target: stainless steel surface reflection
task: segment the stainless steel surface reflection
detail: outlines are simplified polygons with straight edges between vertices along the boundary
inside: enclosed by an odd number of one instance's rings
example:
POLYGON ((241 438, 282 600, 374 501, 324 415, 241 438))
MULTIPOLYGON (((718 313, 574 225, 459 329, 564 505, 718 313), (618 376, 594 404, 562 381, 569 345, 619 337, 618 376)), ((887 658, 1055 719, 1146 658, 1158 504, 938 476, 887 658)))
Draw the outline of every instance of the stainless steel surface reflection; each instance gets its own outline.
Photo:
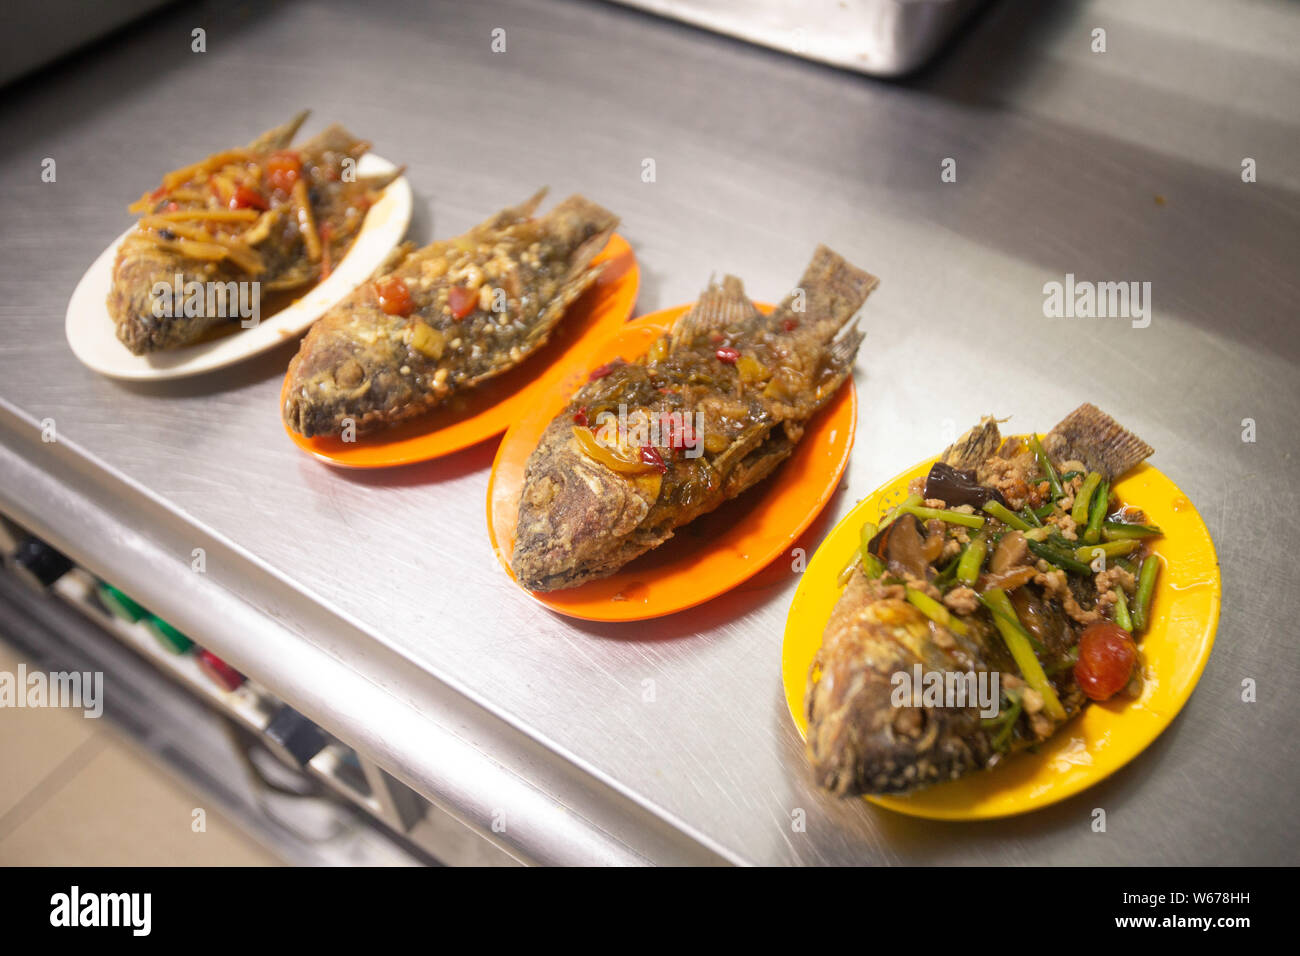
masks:
POLYGON ((355 5, 321 2, 175 7, 98 50, 9 88, 0 105, 0 189, 5 205, 0 307, 0 505, 145 602, 521 858, 538 861, 832 863, 1297 863, 1288 799, 1300 786, 1291 736, 1299 718, 1293 542, 1300 538, 1296 464, 1300 123, 1300 8, 1280 2, 995 3, 939 63, 903 85, 872 81, 611 5, 569 2, 355 5), (926 823, 814 792, 779 689, 780 636, 796 580, 787 563, 691 613, 631 626, 582 624, 545 612, 510 583, 489 552, 483 512, 491 442, 444 460, 378 475, 331 471, 295 450, 277 420, 277 393, 293 345, 207 378, 152 387, 109 382, 77 364, 63 338, 63 307, 80 273, 128 221, 123 207, 166 170, 274 124, 305 104, 373 139, 379 152, 405 164, 418 199, 414 238, 451 235, 546 182, 558 196, 578 189, 619 212, 643 266, 642 311, 691 300, 715 270, 740 274, 756 299, 779 298, 821 240, 883 278, 864 315, 868 336, 859 360, 860 429, 843 490, 801 544, 809 549, 855 501, 986 412, 1041 430, 1084 399, 1110 410, 1157 448, 1156 462, 1202 510, 1223 562, 1224 608, 1215 651, 1187 709, 1143 756, 1105 783, 1064 804, 1021 818, 970 826, 926 823), (1153 322, 1046 319, 1042 286, 1065 277, 1152 282, 1153 322), (189 30, 207 28, 208 52, 190 53, 189 30), (1090 831, 1092 808, 1108 809, 1109 833, 1090 831), (192 548, 206 548, 207 574, 190 572, 192 548), (44 157, 57 159, 57 183, 40 181, 44 157), (1245 678, 1259 681, 1258 702, 1241 702, 1245 678), (1092 30, 1106 29, 1107 53, 1092 53, 1092 30), (1257 161, 1258 182, 1241 181, 1245 157, 1257 161), (940 181, 943 159, 956 160, 956 182, 940 181), (55 423, 58 442, 41 442, 40 421, 55 423), (494 29, 505 29, 506 52, 491 52, 494 29), (643 159, 655 159, 656 182, 642 181, 643 159), (1244 419, 1257 423, 1257 442, 1243 442, 1244 419))

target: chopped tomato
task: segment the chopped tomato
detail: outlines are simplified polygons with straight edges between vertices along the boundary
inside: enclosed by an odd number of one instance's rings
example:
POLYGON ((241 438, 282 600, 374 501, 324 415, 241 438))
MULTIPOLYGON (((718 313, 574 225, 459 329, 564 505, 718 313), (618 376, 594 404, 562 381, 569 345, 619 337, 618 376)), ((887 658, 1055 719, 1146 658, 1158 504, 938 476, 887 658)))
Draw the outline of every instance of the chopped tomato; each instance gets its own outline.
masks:
POLYGON ((717 349, 715 354, 719 361, 729 364, 735 364, 741 355, 737 349, 728 346, 724 346, 717 349))
POLYGON ((782 324, 783 331, 790 332, 799 327, 799 320, 792 318, 786 318, 782 324))
POLYGON ((478 293, 461 286, 453 286, 448 293, 448 306, 453 318, 460 321, 476 309, 479 297, 478 293))
POLYGON ((270 207, 264 196, 255 190, 245 186, 239 186, 229 201, 230 209, 255 208, 261 210, 266 210, 270 207))
POLYGON ((169 201, 165 207, 166 211, 173 212, 178 211, 180 207, 178 203, 174 201, 169 201))
POLYGON ((281 150, 270 154, 266 160, 265 169, 268 184, 274 190, 286 193, 290 192, 300 177, 302 169, 301 158, 297 152, 289 150, 281 150))
POLYGON ((391 276, 375 283, 375 289, 381 309, 387 314, 408 317, 415 308, 408 288, 403 280, 396 276, 391 276))
POLYGON ((607 377, 615 368, 615 363, 605 363, 593 370, 589 375, 588 381, 593 381, 607 377))
POLYGON ((1079 658, 1074 670, 1076 680, 1086 696, 1093 700, 1107 700, 1128 685, 1137 661, 1137 648, 1130 634, 1110 621, 1098 621, 1085 629, 1079 642, 1079 658))
POLYGON ((588 407, 584 406, 579 408, 573 417, 574 422, 580 426, 587 427, 589 423, 587 408, 588 407))

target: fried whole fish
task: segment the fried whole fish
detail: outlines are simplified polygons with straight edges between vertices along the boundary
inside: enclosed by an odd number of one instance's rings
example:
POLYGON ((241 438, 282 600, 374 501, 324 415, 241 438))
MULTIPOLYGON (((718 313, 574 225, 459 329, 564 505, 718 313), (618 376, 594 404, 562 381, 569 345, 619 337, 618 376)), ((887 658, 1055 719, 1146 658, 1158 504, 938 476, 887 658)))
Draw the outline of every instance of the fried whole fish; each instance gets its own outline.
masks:
POLYGON ((367 177, 355 175, 355 165, 370 147, 339 126, 331 126, 292 150, 290 144, 308 113, 263 134, 246 147, 225 151, 165 176, 161 187, 129 207, 142 217, 118 250, 107 304, 119 338, 134 354, 177 348, 200 340, 215 328, 247 319, 232 309, 239 283, 258 283, 256 294, 298 289, 325 277, 348 251, 379 191, 401 173, 367 177), (187 294, 185 284, 197 282, 219 288, 220 298, 187 294))
POLYGON ((709 286, 696 305, 636 363, 618 362, 599 368, 550 424, 526 464, 511 566, 520 583, 536 592, 568 588, 608 575, 671 537, 676 529, 761 481, 791 454, 809 418, 825 405, 848 376, 863 334, 855 326, 839 335, 878 281, 824 246, 818 248, 798 287, 767 317, 745 295, 741 281, 731 276, 709 286))
POLYGON ((505 209, 459 238, 438 241, 404 257, 376 281, 363 285, 314 324, 289 366, 283 416, 288 426, 304 435, 337 434, 350 422, 359 435, 427 412, 459 392, 514 367, 545 343, 569 306, 595 281, 604 267, 590 264, 608 241, 619 219, 583 196, 570 196, 541 217, 533 217, 546 189, 524 203, 505 209))
POLYGON ((1144 555, 1147 540, 1160 534, 1110 494, 1109 483, 1150 455, 1152 449, 1094 406, 1083 404, 1041 441, 1003 440, 996 421, 989 417, 953 444, 881 529, 864 529, 864 546, 824 632, 823 643, 809 673, 807 750, 817 784, 838 796, 905 792, 997 765, 1006 755, 1047 739, 1095 699, 1138 687, 1137 648, 1130 637, 1145 625, 1157 563, 1144 555), (936 675, 930 686, 950 689, 928 700, 915 696, 915 675, 936 675), (1101 544, 1104 529, 1109 564, 1099 571, 1079 552, 1101 544), (978 687, 998 688, 989 701, 978 701, 978 687), (1106 652, 1131 654, 1127 670, 1106 652), (1088 524, 1073 520, 1082 511, 1088 524), (1151 578, 1144 594, 1139 581, 1151 578))

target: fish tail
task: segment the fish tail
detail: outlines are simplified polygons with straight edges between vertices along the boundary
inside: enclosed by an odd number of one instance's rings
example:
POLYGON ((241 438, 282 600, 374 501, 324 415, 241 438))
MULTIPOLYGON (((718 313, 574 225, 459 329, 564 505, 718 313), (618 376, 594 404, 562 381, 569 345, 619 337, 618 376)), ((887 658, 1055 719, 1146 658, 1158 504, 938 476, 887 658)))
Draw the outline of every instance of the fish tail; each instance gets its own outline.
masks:
POLYGON ((291 142, 311 111, 304 109, 286 123, 268 130, 249 144, 249 149, 255 152, 264 152, 287 147, 291 142))
POLYGON ((1099 472, 1108 479, 1117 478, 1154 453, 1153 448, 1092 404, 1084 403, 1074 410, 1053 428, 1043 440, 1043 446, 1049 455, 1059 461, 1070 460, 1082 461, 1089 469, 1099 472))
POLYGON ((838 332, 858 311, 879 282, 877 277, 853 265, 825 245, 819 245, 798 284, 769 316, 767 322, 769 329, 781 328, 794 323, 801 338, 830 342, 838 332))
POLYGON ((861 331, 855 322, 847 331, 833 342, 828 351, 827 367, 831 370, 831 375, 818 385, 814 410, 823 406, 838 390, 843 383, 851 374, 858 349, 865 338, 865 332, 861 331))
POLYGON ((865 337, 865 332, 859 329, 856 320, 846 331, 830 345, 828 360, 829 364, 836 369, 847 373, 851 368, 859 348, 865 337))

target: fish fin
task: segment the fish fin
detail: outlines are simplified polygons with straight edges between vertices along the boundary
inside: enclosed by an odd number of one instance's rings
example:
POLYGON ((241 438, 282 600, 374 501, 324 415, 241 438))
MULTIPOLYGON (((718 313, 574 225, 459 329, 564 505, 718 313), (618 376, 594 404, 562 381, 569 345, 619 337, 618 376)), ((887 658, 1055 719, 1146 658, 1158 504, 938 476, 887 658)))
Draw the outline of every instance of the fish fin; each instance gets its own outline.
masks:
POLYGON ((1154 449, 1134 434, 1121 426, 1112 418, 1090 403, 1084 403, 1070 413, 1043 438, 1043 445, 1049 456, 1058 461, 1080 460, 1091 470, 1097 471, 1110 480, 1116 479, 1154 453, 1154 449))
POLYGON ((757 448, 763 444, 776 422, 768 421, 753 424, 746 427, 733 442, 708 464, 720 476, 729 476, 732 469, 757 448))
POLYGON ((796 443, 784 430, 772 429, 763 442, 753 449, 738 462, 727 477, 724 484, 724 497, 729 498, 736 497, 768 476, 793 453, 796 443))
POLYGON ((1002 437, 999 430, 997 420, 991 416, 984 416, 979 423, 946 449, 940 457, 943 462, 960 470, 970 470, 976 468, 995 454, 1002 443, 1002 437))
POLYGON ((311 111, 304 109, 286 123, 271 129, 262 134, 250 143, 248 148, 255 152, 264 152, 283 148, 289 145, 311 111))
POLYGON ((813 335, 822 342, 829 342, 843 325, 856 314, 879 282, 877 277, 853 265, 825 245, 819 245, 798 284, 785 298, 767 319, 767 328, 781 328, 789 319, 799 322, 799 335, 804 336, 813 335))
POLYGON ((528 199, 514 206, 503 209, 474 228, 472 232, 499 230, 511 224, 531 219, 549 191, 549 186, 543 186, 528 199))
POLYGON ((832 343, 829 349, 829 364, 838 369, 850 369, 855 359, 857 352, 865 336, 865 332, 861 331, 856 320, 845 332, 832 343))
POLYGON ((371 281, 394 271, 418 250, 415 241, 405 240, 388 253, 372 272, 370 276, 371 281))
POLYGON ((720 283, 711 279, 709 285, 692 308, 675 323, 670 338, 670 352, 691 347, 695 341, 713 332, 750 323, 760 317, 760 313, 746 295, 742 281, 735 276, 725 275, 720 283))

